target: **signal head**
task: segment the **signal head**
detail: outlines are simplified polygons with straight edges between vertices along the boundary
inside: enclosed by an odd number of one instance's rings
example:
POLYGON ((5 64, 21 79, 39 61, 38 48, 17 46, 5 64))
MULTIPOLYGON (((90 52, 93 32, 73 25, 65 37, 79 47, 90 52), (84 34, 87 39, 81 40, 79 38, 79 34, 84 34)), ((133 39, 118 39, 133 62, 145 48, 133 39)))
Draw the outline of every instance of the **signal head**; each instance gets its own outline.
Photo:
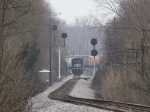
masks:
POLYGON ((62 33, 62 38, 66 39, 65 38, 67 37, 67 33, 62 33))
POLYGON ((97 49, 96 51, 95 49, 91 51, 91 55, 94 56, 96 56, 98 54, 97 49))
POLYGON ((55 25, 53 25, 52 28, 53 31, 56 31, 57 30, 57 26, 55 25))
POLYGON ((91 43, 92 45, 96 45, 97 43, 97 39, 93 38, 92 40, 91 38, 91 43))

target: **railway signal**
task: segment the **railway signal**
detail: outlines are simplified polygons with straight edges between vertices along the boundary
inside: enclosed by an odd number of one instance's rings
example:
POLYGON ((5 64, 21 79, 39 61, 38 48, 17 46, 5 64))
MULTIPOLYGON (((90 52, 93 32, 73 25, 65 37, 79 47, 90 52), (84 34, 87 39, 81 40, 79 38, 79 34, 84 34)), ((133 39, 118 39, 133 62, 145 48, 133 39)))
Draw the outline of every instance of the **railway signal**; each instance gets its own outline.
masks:
MULTIPOLYGON (((92 40, 91 38, 91 43, 94 47, 94 48, 91 52, 91 54, 94 58, 94 64, 93 77, 95 73, 95 57, 98 53, 96 49, 95 50, 95 46, 97 43, 97 39, 93 38, 92 40)), ((91 78, 92 80, 92 75, 91 78)))
POLYGON ((66 33, 62 33, 62 38, 64 38, 64 40, 67 36, 67 34, 66 33))
POLYGON ((57 26, 55 25, 53 25, 52 28, 53 31, 56 31, 57 30, 57 26))
POLYGON ((93 38, 92 40, 91 38, 91 44, 95 46, 97 43, 97 39, 93 38))
MULTIPOLYGON (((54 31, 54 45, 57 51, 58 51, 59 59, 58 59, 59 61, 58 62, 59 62, 59 74, 58 77, 60 79, 61 78, 61 63, 60 62, 62 61, 60 59, 62 58, 60 57, 61 56, 60 53, 61 53, 62 49, 61 47, 65 47, 65 40, 67 36, 67 33, 62 33, 61 37, 63 38, 64 41, 64 45, 61 46, 59 45, 59 46, 57 46, 55 45, 55 32, 57 30, 57 26, 55 25, 52 26, 52 29, 54 31), (58 47, 58 48, 57 48, 58 47)), ((50 71, 51 71, 51 63, 50 63, 50 71)), ((51 72, 50 72, 50 79, 51 79, 51 72)), ((51 55, 50 55, 50 60, 51 60, 51 55)), ((51 41, 50 41, 51 42, 51 41)), ((51 52, 51 51, 50 51, 51 52)), ((50 61, 51 62, 51 61, 50 61)))
POLYGON ((67 36, 67 33, 62 33, 62 37, 64 40, 64 46, 62 47, 65 47, 65 40, 67 36))
POLYGON ((95 57, 98 53, 97 50, 95 50, 95 49, 91 51, 91 55, 95 57))

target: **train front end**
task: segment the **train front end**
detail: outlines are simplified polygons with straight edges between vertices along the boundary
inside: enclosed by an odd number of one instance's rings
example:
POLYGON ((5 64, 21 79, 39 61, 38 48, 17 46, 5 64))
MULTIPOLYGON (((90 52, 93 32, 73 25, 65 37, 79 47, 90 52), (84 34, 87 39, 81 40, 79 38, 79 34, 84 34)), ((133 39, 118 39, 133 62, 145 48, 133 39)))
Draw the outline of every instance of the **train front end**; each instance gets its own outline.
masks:
POLYGON ((83 72, 83 59, 81 58, 73 58, 72 61, 72 73, 75 75, 81 75, 83 72))

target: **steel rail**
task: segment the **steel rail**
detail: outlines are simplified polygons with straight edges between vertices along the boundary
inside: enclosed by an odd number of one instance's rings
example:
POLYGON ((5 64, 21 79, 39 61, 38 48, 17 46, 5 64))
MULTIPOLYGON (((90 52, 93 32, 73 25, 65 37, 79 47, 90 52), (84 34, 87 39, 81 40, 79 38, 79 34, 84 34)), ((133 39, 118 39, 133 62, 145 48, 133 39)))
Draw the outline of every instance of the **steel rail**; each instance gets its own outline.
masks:
POLYGON ((77 98, 69 95, 70 92, 73 88, 79 79, 80 78, 74 78, 76 79, 72 79, 63 84, 63 85, 56 90, 51 93, 50 93, 48 97, 52 99, 61 101, 71 103, 78 105, 83 105, 97 108, 111 111, 118 112, 124 112, 132 110, 132 112, 134 111, 135 112, 150 112, 150 108, 149 106, 139 105, 132 104, 119 102, 109 101, 97 100, 93 99, 77 98))

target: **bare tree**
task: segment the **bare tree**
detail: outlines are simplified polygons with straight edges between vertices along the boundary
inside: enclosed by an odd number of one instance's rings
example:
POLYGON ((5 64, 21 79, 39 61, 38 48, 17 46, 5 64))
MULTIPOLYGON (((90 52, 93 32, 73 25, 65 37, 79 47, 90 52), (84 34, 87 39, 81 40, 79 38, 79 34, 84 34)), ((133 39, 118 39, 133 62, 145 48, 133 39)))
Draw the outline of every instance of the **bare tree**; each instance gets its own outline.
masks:
MULTIPOLYGON (((104 44, 105 54, 104 53, 105 60, 105 64, 106 64, 108 69, 105 72, 110 75, 106 75, 104 78, 105 80, 100 83, 102 83, 102 87, 100 88, 104 88, 106 89, 102 89, 102 93, 104 96, 103 92, 109 91, 109 88, 113 88, 112 93, 114 94, 109 95, 105 95, 106 98, 116 100, 136 103, 140 103, 149 105, 149 95, 150 97, 149 90, 149 46, 149 15, 148 11, 149 7, 149 1, 147 0, 125 0, 117 1, 119 0, 114 0, 115 2, 111 0, 108 1, 105 1, 105 4, 101 4, 101 6, 106 8, 116 13, 116 19, 115 21, 113 20, 109 22, 110 24, 106 26, 106 28, 104 40, 104 44), (104 83, 108 81, 111 79, 115 80, 110 82, 110 84, 109 84, 104 83), (132 95, 130 94, 135 93, 132 95)), ((96 1, 100 4, 100 0, 96 1)))
MULTIPOLYGON (((55 18, 52 16, 53 11, 49 9, 48 4, 41 0, 2 0, 0 4, 0 61, 0 110, 4 112, 9 111, 7 112, 16 111, 22 111, 26 110, 27 102, 29 98, 43 90, 45 86, 41 84, 41 83, 38 77, 38 71, 42 69, 43 66, 48 68, 49 65, 43 62, 49 61, 49 49, 48 49, 50 37, 49 32, 51 30, 48 24, 50 19, 55 22, 55 18), (45 60, 41 63, 42 58, 45 60), (44 47, 47 50, 43 50, 44 47)), ((55 50, 53 47, 53 52, 55 50)), ((54 61, 56 60, 58 59, 54 59, 54 61)))

